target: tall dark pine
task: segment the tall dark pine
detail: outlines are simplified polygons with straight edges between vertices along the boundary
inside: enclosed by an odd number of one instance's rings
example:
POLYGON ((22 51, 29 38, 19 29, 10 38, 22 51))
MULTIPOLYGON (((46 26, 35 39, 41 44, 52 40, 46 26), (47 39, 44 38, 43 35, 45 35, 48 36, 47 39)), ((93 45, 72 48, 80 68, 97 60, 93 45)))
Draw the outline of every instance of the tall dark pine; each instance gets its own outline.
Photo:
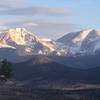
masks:
POLYGON ((11 63, 6 60, 8 59, 4 59, 1 63, 1 74, 5 76, 6 78, 10 78, 12 74, 12 64, 11 63))

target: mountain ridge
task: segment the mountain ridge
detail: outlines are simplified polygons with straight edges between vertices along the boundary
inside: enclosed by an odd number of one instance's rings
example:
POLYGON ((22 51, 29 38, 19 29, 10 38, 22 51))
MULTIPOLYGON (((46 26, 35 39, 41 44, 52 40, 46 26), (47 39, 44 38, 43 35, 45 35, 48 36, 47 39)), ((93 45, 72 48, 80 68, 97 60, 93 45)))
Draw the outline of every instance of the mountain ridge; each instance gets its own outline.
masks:
POLYGON ((10 48, 10 47, 13 48, 18 49, 18 52, 20 56, 21 56, 25 55, 22 53, 24 52, 29 55, 36 54, 46 54, 56 51, 54 52, 58 52, 54 46, 54 44, 52 40, 44 38, 42 38, 32 33, 27 31, 26 29, 22 28, 16 28, 14 29, 10 29, 6 31, 3 32, 0 36, 0 45, 1 45, 0 47, 3 48, 7 47, 10 48))
MULTIPOLYGON (((13 28, 15 29, 11 29, 4 31, 2 31, 0 35, 0 44, 1 54, 0 58, 5 57, 6 59, 6 56, 11 55, 12 52, 14 57, 15 56, 17 58, 19 55, 19 58, 22 58, 30 56, 39 55, 57 56, 63 56, 67 57, 69 56, 73 56, 78 57, 76 56, 91 55, 95 55, 95 53, 100 51, 100 31, 98 30, 91 29, 83 30, 78 32, 66 33, 68 34, 59 39, 55 41, 51 39, 49 39, 43 38, 38 36, 33 33, 29 32, 24 28, 13 28), (7 55, 5 56, 5 50, 6 52, 8 48, 9 49, 7 55), (15 55, 14 54, 15 52, 15 55), (3 55, 4 53, 4 56, 3 55)), ((9 57, 7 57, 8 59, 9 61, 9 57)), ((11 56, 10 58, 12 59, 11 56)))
POLYGON ((75 54, 80 53, 93 53, 100 48, 99 44, 100 42, 100 30, 90 29, 85 29, 87 30, 78 31, 80 32, 69 33, 66 35, 65 35, 57 40, 59 42, 64 43, 62 44, 67 45, 67 47, 71 53, 75 54))

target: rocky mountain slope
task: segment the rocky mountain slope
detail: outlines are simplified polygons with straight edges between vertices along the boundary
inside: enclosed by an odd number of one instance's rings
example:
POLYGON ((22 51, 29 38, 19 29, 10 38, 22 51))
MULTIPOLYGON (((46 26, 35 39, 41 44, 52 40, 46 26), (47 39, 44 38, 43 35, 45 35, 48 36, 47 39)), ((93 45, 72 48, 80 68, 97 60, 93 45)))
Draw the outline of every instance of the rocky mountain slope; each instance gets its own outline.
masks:
POLYGON ((14 28, 16 29, 11 29, 4 31, 3 30, 0 34, 0 49, 1 57, 0 55, 1 59, 2 57, 6 57, 7 56, 8 59, 10 54, 11 56, 10 55, 10 59, 12 55, 16 57, 17 56, 21 57, 35 55, 61 55, 63 54, 63 50, 62 52, 59 48, 56 47, 54 42, 52 40, 43 38, 36 35, 32 33, 27 31, 26 29, 22 28, 14 28), (4 52, 7 51, 9 52, 4 52), (6 53, 6 56, 5 55, 6 53))
POLYGON ((79 53, 88 54, 92 54, 99 50, 100 48, 100 30, 88 29, 84 30, 81 30, 83 31, 69 33, 66 35, 57 40, 57 42, 59 42, 63 43, 68 50, 69 50, 70 54, 75 54, 79 53))

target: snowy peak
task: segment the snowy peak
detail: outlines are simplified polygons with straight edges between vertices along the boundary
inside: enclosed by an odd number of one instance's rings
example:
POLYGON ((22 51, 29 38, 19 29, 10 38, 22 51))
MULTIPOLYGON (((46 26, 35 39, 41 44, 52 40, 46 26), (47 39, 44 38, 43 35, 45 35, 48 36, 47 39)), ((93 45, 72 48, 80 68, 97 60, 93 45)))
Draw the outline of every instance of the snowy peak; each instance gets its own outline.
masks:
POLYGON ((25 44, 25 40, 24 39, 26 34, 25 33, 26 31, 25 30, 20 28, 15 28, 17 29, 12 29, 8 30, 7 34, 9 35, 9 38, 17 44, 20 45, 24 45, 25 44))
POLYGON ((94 37, 93 36, 93 35, 98 36, 100 36, 100 30, 88 29, 86 29, 78 32, 74 32, 68 33, 56 41, 60 42, 64 42, 62 43, 67 44, 67 42, 71 42, 75 44, 82 42, 87 38, 90 36, 94 37))
POLYGON ((24 28, 16 28, 14 29, 10 29, 6 31, 4 31, 0 37, 0 40, 3 44, 4 41, 8 43, 9 45, 12 41, 13 42, 17 45, 25 45, 29 42, 35 41, 36 42, 45 42, 46 41, 47 42, 46 38, 45 40, 40 37, 33 34, 34 33, 29 32, 24 28))
POLYGON ((78 32, 69 33, 56 41, 63 43, 66 47, 69 53, 70 52, 71 54, 82 53, 89 53, 93 54, 95 52, 100 49, 100 44, 99 46, 100 42, 100 30, 90 29, 85 29, 87 30, 83 30, 78 32))
POLYGON ((18 45, 24 45, 25 43, 24 38, 25 34, 25 30, 20 28, 15 28, 17 29, 10 29, 6 31, 3 32, 0 38, 1 41, 6 41, 8 45, 9 44, 12 42, 13 42, 18 45))
POLYGON ((28 54, 28 55, 37 54, 46 54, 50 53, 51 55, 51 52, 56 52, 54 51, 58 52, 55 47, 54 42, 50 39, 42 38, 32 33, 27 31, 26 29, 22 28, 17 28, 13 29, 10 29, 6 31, 3 31, 0 35, 0 45, 1 49, 3 47, 7 48, 5 47, 14 48, 16 49, 18 54, 21 56, 28 54))
POLYGON ((28 31, 24 28, 14 28, 16 29, 11 29, 4 31, 0 32, 0 48, 10 48, 15 50, 16 54, 20 55, 18 56, 33 55, 39 55, 37 54, 44 55, 55 55, 64 56, 71 55, 79 53, 91 53, 91 54, 99 50, 100 48, 100 30, 88 29, 77 32, 68 33, 68 34, 62 37, 56 41, 53 41, 50 39, 43 38, 36 35, 28 31))
POLYGON ((93 29, 88 29, 86 30, 80 31, 78 35, 79 36, 76 36, 73 40, 72 39, 73 43, 78 43, 83 41, 89 34, 92 30, 93 29))
POLYGON ((100 30, 90 29, 85 29, 87 30, 80 31, 78 35, 74 38, 73 38, 72 42, 74 43, 78 43, 82 42, 87 39, 91 40, 92 39, 100 36, 100 30))

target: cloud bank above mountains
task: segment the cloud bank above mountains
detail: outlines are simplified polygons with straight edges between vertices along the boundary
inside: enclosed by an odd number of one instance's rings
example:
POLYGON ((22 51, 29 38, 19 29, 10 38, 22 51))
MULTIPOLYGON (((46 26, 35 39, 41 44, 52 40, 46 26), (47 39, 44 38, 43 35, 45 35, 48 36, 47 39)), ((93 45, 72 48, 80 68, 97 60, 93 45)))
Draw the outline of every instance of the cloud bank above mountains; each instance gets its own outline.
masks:
POLYGON ((68 17, 78 16, 77 15, 78 13, 74 11, 74 10, 69 7, 60 5, 60 2, 62 1, 58 0, 58 1, 55 7, 50 4, 53 4, 56 0, 53 1, 47 0, 40 1, 40 0, 35 1, 31 0, 2 0, 0 3, 0 29, 4 29, 16 27, 24 27, 37 34, 41 36, 55 39, 55 37, 60 37, 66 33, 73 30, 79 29, 79 25, 78 24, 70 23, 70 21, 67 21, 68 17))

